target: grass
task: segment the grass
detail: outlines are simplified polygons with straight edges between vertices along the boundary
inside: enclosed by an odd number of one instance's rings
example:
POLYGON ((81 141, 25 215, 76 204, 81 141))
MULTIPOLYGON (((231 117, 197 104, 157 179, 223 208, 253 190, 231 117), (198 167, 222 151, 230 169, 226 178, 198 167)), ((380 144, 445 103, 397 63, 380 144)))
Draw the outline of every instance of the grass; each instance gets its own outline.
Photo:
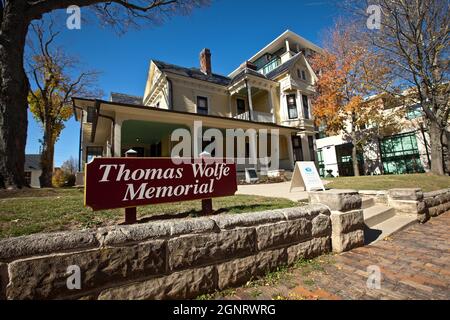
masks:
MULTIPOLYGON (((124 209, 93 212, 90 208, 83 207, 83 189, 69 188, 66 189, 33 189, 14 191, 0 191, 0 238, 28 235, 33 233, 92 228, 122 223, 124 215, 124 209)), ((289 207, 298 206, 298 203, 285 199, 254 196, 239 195, 235 196, 213 199, 213 206, 216 214, 221 213, 232 213, 237 214, 247 212, 259 211, 289 207)), ((197 217, 201 214, 201 201, 190 201, 169 204, 153 205, 138 208, 138 220, 147 221, 161 219, 197 217)))
POLYGON ((325 179, 331 182, 327 184, 327 188, 342 189, 371 190, 385 190, 395 188, 420 188, 425 192, 433 191, 450 187, 450 176, 440 176, 429 174, 406 174, 404 175, 390 175, 349 177, 327 178, 325 179))

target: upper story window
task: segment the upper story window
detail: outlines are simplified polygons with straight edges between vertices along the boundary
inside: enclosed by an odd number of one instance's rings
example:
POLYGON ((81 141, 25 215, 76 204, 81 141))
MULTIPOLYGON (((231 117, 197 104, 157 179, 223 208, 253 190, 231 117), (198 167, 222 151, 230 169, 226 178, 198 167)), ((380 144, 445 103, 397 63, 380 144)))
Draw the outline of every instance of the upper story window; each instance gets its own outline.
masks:
POLYGON ((208 115, 208 99, 205 97, 198 96, 197 99, 197 113, 199 114, 208 115))
POLYGON ((422 112, 422 108, 420 104, 416 104, 408 108, 406 117, 408 118, 406 119, 412 120, 420 117, 423 115, 422 112))
POLYGON ((287 96, 287 101, 288 115, 289 119, 296 119, 298 118, 298 114, 296 100, 296 95, 294 94, 292 94, 287 96))
POLYGON ((241 99, 237 99, 236 102, 237 100, 237 114, 240 114, 245 113, 245 100, 241 99))
POLYGON ((89 123, 93 123, 95 115, 95 107, 88 107, 87 109, 87 113, 86 122, 89 123))
POLYGON ((306 95, 302 95, 303 112, 305 120, 306 119, 310 119, 310 114, 308 98, 306 95))
POLYGON ((297 74, 298 78, 299 78, 306 81, 307 79, 306 75, 306 71, 302 69, 297 69, 297 74))

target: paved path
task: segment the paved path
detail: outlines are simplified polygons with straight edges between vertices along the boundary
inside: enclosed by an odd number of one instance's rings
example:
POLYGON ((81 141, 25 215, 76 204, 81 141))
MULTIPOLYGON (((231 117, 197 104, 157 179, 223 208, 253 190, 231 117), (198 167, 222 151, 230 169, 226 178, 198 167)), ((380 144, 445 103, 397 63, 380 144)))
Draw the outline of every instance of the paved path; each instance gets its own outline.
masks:
POLYGON ((424 225, 416 224, 376 244, 360 248, 338 255, 332 255, 316 258, 309 264, 292 269, 275 283, 271 283, 271 278, 276 278, 278 274, 273 274, 257 285, 250 285, 237 289, 223 298, 228 299, 450 299, 450 212, 447 213, 432 219, 424 225), (382 276, 381 289, 367 289, 368 274, 367 267, 375 265, 379 266, 382 276))
POLYGON ((237 194, 253 195, 262 196, 268 196, 272 197, 285 198, 294 201, 301 201, 308 200, 308 193, 298 188, 295 189, 291 192, 289 192, 290 186, 290 181, 286 182, 267 184, 240 185, 239 184, 237 194))

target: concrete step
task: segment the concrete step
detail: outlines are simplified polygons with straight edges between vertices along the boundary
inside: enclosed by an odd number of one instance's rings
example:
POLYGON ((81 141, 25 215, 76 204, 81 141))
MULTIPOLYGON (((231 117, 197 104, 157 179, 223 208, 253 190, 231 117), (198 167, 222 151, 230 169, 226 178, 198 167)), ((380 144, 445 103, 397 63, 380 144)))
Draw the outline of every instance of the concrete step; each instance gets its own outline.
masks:
POLYGON ((376 243, 378 241, 382 240, 391 235, 417 222, 417 215, 397 215, 371 227, 366 227, 365 232, 365 245, 376 243))
POLYGON ((366 209, 370 207, 375 206, 375 202, 374 198, 368 197, 363 197, 362 200, 362 209, 366 209))
POLYGON ((371 227, 381 223, 386 220, 391 218, 395 216, 395 210, 392 208, 382 205, 375 205, 368 208, 364 209, 363 210, 364 220, 367 227, 371 228, 371 227))

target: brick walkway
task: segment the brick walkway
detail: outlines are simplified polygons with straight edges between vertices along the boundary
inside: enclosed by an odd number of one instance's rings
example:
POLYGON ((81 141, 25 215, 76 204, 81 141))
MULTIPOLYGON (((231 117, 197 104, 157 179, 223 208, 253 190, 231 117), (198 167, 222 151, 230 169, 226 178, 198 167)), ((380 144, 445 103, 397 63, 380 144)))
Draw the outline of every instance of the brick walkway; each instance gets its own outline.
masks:
POLYGON ((230 291, 221 299, 372 299, 450 299, 450 211, 422 225, 414 225, 376 244, 356 249, 343 254, 320 257, 307 264, 291 269, 281 276, 275 273, 256 283, 249 283, 247 286, 230 291), (368 277, 367 266, 377 265, 382 272, 381 289, 368 289, 366 284, 368 277), (280 277, 276 282, 272 281, 274 277, 280 277))

